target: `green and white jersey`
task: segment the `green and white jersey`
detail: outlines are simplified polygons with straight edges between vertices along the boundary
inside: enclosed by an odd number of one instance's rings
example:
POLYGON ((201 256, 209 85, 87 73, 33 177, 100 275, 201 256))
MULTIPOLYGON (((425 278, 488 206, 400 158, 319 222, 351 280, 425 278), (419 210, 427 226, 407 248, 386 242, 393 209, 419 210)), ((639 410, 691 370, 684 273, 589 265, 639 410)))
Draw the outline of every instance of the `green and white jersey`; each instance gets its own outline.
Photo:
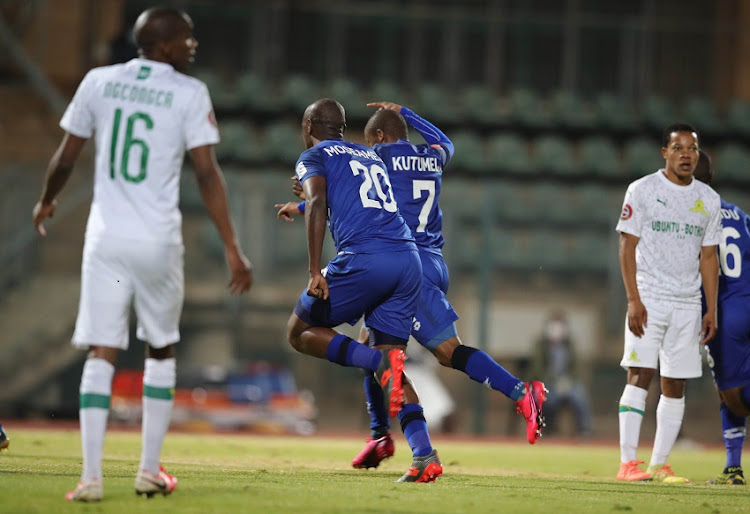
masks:
POLYGON ((96 154, 94 193, 86 231, 86 238, 107 236, 134 240, 182 244, 181 217, 178 204, 181 168, 186 150, 219 142, 219 135, 208 90, 203 82, 178 72, 169 64, 143 59, 134 59, 126 63, 92 69, 84 78, 59 125, 70 134, 85 138, 95 135, 96 154))
POLYGON ((678 307, 693 306, 699 310, 701 305, 701 278, 699 270, 699 257, 702 246, 719 245, 721 232, 720 199, 719 194, 702 182, 695 180, 683 187, 668 180, 663 169, 630 183, 626 193, 621 215, 616 228, 618 232, 631 234, 640 238, 636 251, 637 285, 641 297, 678 307))

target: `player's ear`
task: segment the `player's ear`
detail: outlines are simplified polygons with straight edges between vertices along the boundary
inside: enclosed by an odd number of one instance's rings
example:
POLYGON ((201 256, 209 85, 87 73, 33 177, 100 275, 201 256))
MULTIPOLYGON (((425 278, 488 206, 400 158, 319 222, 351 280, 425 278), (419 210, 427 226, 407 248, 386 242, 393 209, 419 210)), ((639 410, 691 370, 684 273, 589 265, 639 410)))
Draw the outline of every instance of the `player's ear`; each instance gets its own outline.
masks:
POLYGON ((661 153, 663 158, 666 159, 668 150, 667 148, 662 147, 661 149, 661 153))

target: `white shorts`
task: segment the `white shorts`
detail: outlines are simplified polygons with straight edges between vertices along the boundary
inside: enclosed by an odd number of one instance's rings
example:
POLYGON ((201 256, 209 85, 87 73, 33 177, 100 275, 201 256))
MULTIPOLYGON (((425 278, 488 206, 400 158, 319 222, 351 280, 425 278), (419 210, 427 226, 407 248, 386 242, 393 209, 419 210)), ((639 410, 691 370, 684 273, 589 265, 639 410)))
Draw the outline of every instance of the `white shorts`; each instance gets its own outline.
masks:
POLYGON ((180 341, 179 324, 184 298, 184 277, 183 266, 184 246, 180 244, 157 244, 113 238, 98 238, 94 240, 86 240, 83 251, 81 293, 75 330, 72 340, 73 345, 80 348, 86 348, 93 345, 127 349, 129 341, 129 314, 132 305, 137 318, 137 338, 146 342, 155 348, 161 348, 180 341))
POLYGON ((700 334, 702 326, 702 317, 700 309, 678 308, 644 300, 647 311, 647 325, 644 329, 644 335, 639 339, 629 330, 626 318, 624 353, 620 364, 623 368, 638 367, 654 369, 659 368, 661 377, 680 379, 694 378, 702 376, 702 358, 700 348, 700 334))

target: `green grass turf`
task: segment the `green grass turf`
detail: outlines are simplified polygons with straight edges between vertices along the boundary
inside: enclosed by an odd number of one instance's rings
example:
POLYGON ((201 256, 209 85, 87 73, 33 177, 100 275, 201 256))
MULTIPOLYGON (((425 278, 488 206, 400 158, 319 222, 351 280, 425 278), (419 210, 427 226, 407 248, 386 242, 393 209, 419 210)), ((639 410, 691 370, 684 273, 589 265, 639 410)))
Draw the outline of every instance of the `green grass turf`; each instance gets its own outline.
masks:
MULTIPOLYGON (((140 498, 134 494, 133 485, 140 449, 139 433, 112 431, 107 435, 104 465, 104 502, 89 504, 71 504, 64 501, 64 493, 77 483, 81 465, 79 435, 75 430, 27 430, 8 427, 11 438, 11 450, 0 455, 0 513, 52 513, 75 512, 135 513, 139 512, 180 513, 222 513, 261 512, 265 513, 340 512, 375 513, 574 513, 634 511, 640 513, 715 513, 748 512, 749 488, 736 486, 706 486, 704 481, 720 472, 724 462, 722 449, 675 450, 670 460, 675 471, 692 479, 692 484, 678 485, 615 482, 620 452, 615 445, 566 445, 543 440, 531 447, 521 439, 512 442, 468 441, 436 438, 435 442, 446 472, 435 484, 398 484, 393 482, 407 469, 412 459, 402 436, 398 436, 396 455, 376 470, 355 470, 349 467, 350 460, 361 448, 363 440, 349 437, 290 437, 169 433, 162 456, 165 468, 179 478, 178 490, 169 497, 140 498)), ((649 456, 649 448, 641 448, 641 455, 649 456)))

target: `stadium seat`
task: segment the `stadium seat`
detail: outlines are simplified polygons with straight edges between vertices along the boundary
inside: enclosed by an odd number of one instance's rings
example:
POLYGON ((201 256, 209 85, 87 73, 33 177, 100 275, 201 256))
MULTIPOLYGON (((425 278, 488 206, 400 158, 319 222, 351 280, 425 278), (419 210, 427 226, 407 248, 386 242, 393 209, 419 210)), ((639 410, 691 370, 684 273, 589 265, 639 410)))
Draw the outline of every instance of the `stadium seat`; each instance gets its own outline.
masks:
POLYGON ((567 256, 568 252, 566 248, 564 237, 559 230, 537 228, 528 233, 527 245, 525 246, 524 257, 525 268, 530 271, 542 271, 546 272, 553 271, 561 271, 570 265, 567 256))
POLYGON ((618 154, 618 151, 611 139, 601 136, 594 136, 583 139, 580 145, 578 165, 583 173, 599 177, 610 177, 617 178, 622 176, 621 173, 622 164, 618 154))
POLYGON ((238 104, 254 112, 269 114, 279 111, 278 97, 262 76, 252 72, 247 72, 240 75, 236 82, 236 93, 238 104))
POLYGON ((492 255, 493 265, 502 270, 515 270, 522 269, 525 265, 525 258, 522 240, 524 235, 520 235, 517 231, 498 226, 493 227, 491 239, 492 255))
POLYGON ((739 143, 728 143, 723 145, 712 155, 713 167, 716 173, 716 183, 726 181, 742 183, 743 185, 750 184, 750 156, 748 152, 748 148, 744 145, 739 143))
POLYGON ((230 159, 240 159, 243 152, 246 152, 245 147, 257 147, 257 141, 252 132, 250 125, 241 121, 229 120, 219 125, 220 135, 221 141, 215 148, 216 155, 219 160, 230 159))
POLYGON ((617 186, 605 186, 597 183, 587 182, 577 186, 577 200, 578 217, 581 224, 595 225, 602 227, 613 227, 620 213, 622 200, 625 192, 625 187, 617 186))
POLYGON ((353 81, 347 78, 339 77, 330 81, 322 90, 321 96, 333 98, 342 104, 345 108, 347 120, 354 119, 367 119, 375 110, 366 106, 367 100, 362 96, 360 87, 353 81))
POLYGON ((515 90, 511 93, 509 98, 510 106, 510 115, 513 121, 519 123, 525 127, 534 129, 547 128, 551 125, 551 117, 549 111, 545 108, 544 104, 541 100, 531 89, 520 88, 515 90))
POLYGON ((626 143, 624 150, 624 166, 627 177, 631 179, 640 177, 654 172, 658 169, 664 167, 664 161, 661 156, 660 151, 660 144, 657 140, 653 139, 636 138, 626 143))
POLYGON ((609 268, 611 259, 616 258, 616 249, 612 246, 615 245, 613 237, 609 232, 599 231, 589 231, 585 232, 577 232, 571 235, 571 250, 568 256, 576 270, 582 273, 606 273, 609 268))
POLYGON ((730 130, 736 132, 738 136, 750 137, 750 103, 738 99, 734 99, 729 102, 727 109, 727 125, 730 130))
POLYGON ((291 111, 301 117, 303 112, 308 106, 319 98, 318 84, 309 77, 302 75, 290 75, 281 83, 280 100, 281 107, 291 111))
POLYGON ((234 92, 230 86, 230 82, 226 80, 212 69, 204 68, 193 73, 193 76, 204 82, 208 88, 212 101, 214 107, 218 109, 230 109, 237 107, 237 98, 234 92))
POLYGON ((699 134, 709 136, 716 136, 721 134, 724 129, 723 123, 719 116, 715 106, 710 100, 700 97, 690 97, 685 102, 683 110, 683 119, 688 123, 695 127, 699 134))
POLYGON ((437 124, 448 121, 455 122, 457 115, 457 111, 453 101, 453 97, 446 92, 438 83, 421 83, 417 88, 412 102, 413 106, 412 109, 421 116, 437 124))
POLYGON ((561 90, 553 94, 551 101, 552 117, 554 124, 562 128, 572 130, 589 129, 594 126, 595 119, 589 106, 577 95, 569 91, 561 90))
POLYGON ((619 132, 629 132, 634 130, 637 125, 636 117, 632 109, 617 95, 609 93, 601 93, 594 99, 595 117, 598 124, 607 129, 619 132))
POLYGON ((448 136, 454 144, 455 151, 454 155, 449 164, 449 170, 455 170, 473 172, 484 171, 488 169, 487 163, 485 159, 482 141, 476 133, 464 130, 448 136))
POLYGON ((580 169, 576 164, 573 158, 571 147, 567 140, 561 137, 553 135, 546 135, 536 138, 534 146, 534 161, 535 167, 538 173, 558 175, 561 176, 571 176, 579 174, 580 169))
POLYGON ((390 101, 410 107, 408 100, 405 96, 400 86, 395 82, 383 79, 380 79, 375 82, 370 93, 371 98, 366 99, 367 102, 371 102, 390 101))
POLYGON ((487 159, 491 169, 506 172, 515 175, 524 175, 530 173, 532 169, 532 162, 529 155, 528 148, 524 140, 516 134, 510 133, 501 133, 489 138, 487 159))
POLYGON ((539 182, 534 185, 532 190, 533 200, 538 220, 554 225, 570 223, 578 221, 579 217, 579 213, 576 205, 576 201, 572 186, 567 186, 559 183, 543 182, 539 182))
POLYGON ((542 215, 538 210, 537 198, 534 192, 534 186, 523 183, 519 183, 511 181, 496 181, 489 185, 484 185, 480 189, 491 187, 493 201, 492 205, 493 209, 493 217, 497 220, 523 224, 532 222, 541 219, 542 215))
POLYGON ((651 129, 662 130, 671 124, 679 121, 676 116, 676 110, 673 104, 665 97, 657 95, 651 95, 645 99, 642 105, 642 115, 644 123, 651 129))
POLYGON ((460 114, 470 123, 481 125, 490 125, 502 122, 497 103, 497 97, 493 95, 490 89, 482 86, 469 86, 460 93, 459 106, 460 114))
POLYGON ((269 158, 280 162, 291 167, 295 164, 300 154, 304 149, 300 130, 298 124, 285 121, 276 121, 266 126, 265 131, 265 137, 267 150, 269 158))

